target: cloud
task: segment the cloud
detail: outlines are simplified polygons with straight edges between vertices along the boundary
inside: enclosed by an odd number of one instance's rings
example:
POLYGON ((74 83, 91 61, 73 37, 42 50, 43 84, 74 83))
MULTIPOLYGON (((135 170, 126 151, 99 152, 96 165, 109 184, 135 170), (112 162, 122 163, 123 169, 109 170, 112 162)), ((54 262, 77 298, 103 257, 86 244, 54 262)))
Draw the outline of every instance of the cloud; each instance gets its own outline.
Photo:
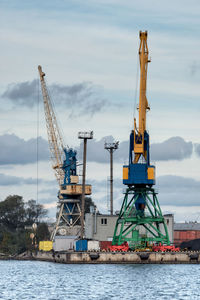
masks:
MULTIPOLYGON (((0 136, 1 151, 0 152, 0 165, 18 164, 22 164, 35 163, 37 160, 37 139, 35 138, 30 139, 26 141, 25 140, 20 138, 14 134, 6 134, 0 136)), ((42 137, 38 137, 38 159, 41 160, 49 160, 50 155, 49 153, 48 146, 48 142, 44 139, 42 137)))
MULTIPOLYGON (((104 145, 105 141, 109 142, 113 142, 114 140, 112 136, 106 136, 104 137, 98 141, 95 139, 91 139, 93 140, 89 141, 87 149, 87 160, 89 161, 101 163, 105 163, 109 162, 109 156, 108 151, 104 149, 104 145)), ((83 143, 81 143, 79 148, 77 148, 78 154, 81 160, 82 158, 83 143)))
MULTIPOLYGON (((19 137, 14 134, 5 134, 0 136, 1 151, 0 152, 0 165, 20 164, 24 164, 33 163, 37 161, 37 139, 32 138, 27 141, 19 137)), ((151 144, 151 156, 152 160, 158 161, 171 160, 182 160, 191 156, 193 148, 192 142, 185 142, 183 138, 177 137, 173 137, 161 143, 151 144)), ((108 151, 104 149, 105 142, 115 142, 113 136, 106 136, 99 140, 93 139, 88 143, 87 152, 87 160, 92 162, 105 163, 109 163, 110 157, 108 151)), ((129 150, 129 141, 124 141, 119 144, 119 148, 115 151, 113 156, 114 162, 118 162, 123 163, 128 160, 129 150)), ((44 139, 42 137, 38 137, 38 160, 49 160, 50 156, 48 142, 44 139)), ((83 145, 81 144, 79 148, 75 148, 77 149, 79 158, 82 159, 82 153, 83 145)), ((200 145, 195 143, 195 150, 198 155, 200 155, 200 145)))
POLYGON ((158 177, 156 186, 159 190, 158 199, 160 199, 160 203, 163 205, 184 206, 198 206, 200 202, 199 203, 199 199, 198 195, 200 194, 200 182, 194 179, 180 176, 169 175, 166 175, 158 177))
MULTIPOLYGON (((106 136, 100 139, 99 141, 95 139, 89 141, 87 149, 87 160, 92 162, 105 163, 109 163, 110 159, 110 155, 108 151, 104 147, 105 142, 109 143, 113 143, 116 142, 116 141, 111 134, 110 136, 106 136)), ((121 161, 128 160, 128 151, 129 147, 128 145, 128 141, 124 141, 126 142, 121 142, 118 149, 114 151, 113 160, 116 161, 120 160, 121 161)), ((82 159, 82 157, 83 143, 81 143, 79 148, 77 148, 78 154, 80 159, 82 159)))
POLYGON ((200 62, 194 61, 193 62, 190 66, 190 70, 191 76, 195 76, 197 72, 198 73, 200 70, 200 62))
MULTIPOLYGON (((183 138, 179 137, 173 137, 161 143, 156 143, 152 144, 150 149, 151 155, 151 159, 157 161, 180 160, 191 157, 193 150, 193 146, 192 142, 186 142, 183 138)), ((109 163, 109 153, 104 148, 104 143, 107 142, 111 142, 111 143, 115 141, 113 136, 106 136, 98 141, 94 139, 89 142, 87 150, 87 157, 88 161, 92 161, 100 163, 109 163)), ((129 141, 123 141, 119 144, 119 148, 115 152, 113 158, 115 162, 119 162, 123 163, 128 161, 129 149, 129 141)), ((82 151, 83 145, 81 144, 79 149, 77 149, 81 158, 82 156, 82 151)), ((200 152, 200 145, 198 149, 200 154, 200 152)))
MULTIPOLYGON (((158 192, 157 197, 162 209, 162 206, 187 207, 194 206, 199 206, 200 201, 198 196, 200 193, 200 181, 190 178, 180 176, 166 175, 157 177, 155 188, 156 192, 158 192)), ((94 196, 93 200, 97 204, 98 208, 106 208, 107 203, 109 203, 109 182, 105 180, 98 181, 94 180, 90 182, 92 185, 94 196)), ((113 188, 114 196, 114 206, 115 210, 119 210, 122 204, 124 196, 123 192, 125 191, 126 187, 122 182, 122 178, 114 178, 113 188)))
MULTIPOLYGON (((109 103, 103 98, 102 91, 99 87, 95 86, 90 82, 84 82, 71 85, 63 85, 55 83, 48 86, 48 91, 49 95, 53 102, 57 105, 61 105, 68 108, 70 111, 70 116, 78 116, 82 114, 87 114, 92 115, 102 110, 104 106, 109 103)), ((38 89, 41 90, 39 80, 34 79, 33 81, 28 81, 19 83, 11 84, 7 87, 6 91, 2 95, 2 97, 10 100, 13 104, 18 105, 29 107, 33 107, 37 102, 38 89)))
POLYGON ((200 144, 196 144, 198 143, 194 144, 194 149, 196 154, 200 157, 200 144))
MULTIPOLYGON (((37 184, 37 179, 33 178, 26 178, 14 176, 6 175, 2 173, 0 173, 0 186, 6 186, 21 185, 28 184, 33 185, 37 184)), ((38 183, 42 183, 43 181, 44 180, 40 179, 39 178, 38 183)))
POLYGON ((2 97, 8 99, 14 103, 16 105, 20 105, 29 107, 33 107, 37 102, 37 90, 38 80, 35 79, 35 80, 29 82, 29 81, 18 83, 9 84, 6 90, 2 95, 2 97))
POLYGON ((183 138, 179 137, 171 137, 171 138, 161 143, 155 143, 151 145, 151 159, 154 160, 158 161, 169 160, 183 160, 183 159, 191 157, 193 150, 193 146, 192 142, 186 142, 183 138))

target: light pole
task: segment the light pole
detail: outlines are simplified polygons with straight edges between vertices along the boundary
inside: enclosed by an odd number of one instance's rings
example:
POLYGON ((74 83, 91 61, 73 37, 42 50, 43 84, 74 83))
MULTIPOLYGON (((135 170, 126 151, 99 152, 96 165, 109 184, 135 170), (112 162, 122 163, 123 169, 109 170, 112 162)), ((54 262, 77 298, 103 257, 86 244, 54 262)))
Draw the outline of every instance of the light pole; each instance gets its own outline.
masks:
POLYGON ((105 141, 104 148, 104 149, 108 150, 110 154, 110 214, 113 215, 113 153, 117 148, 118 150, 119 141, 111 143, 106 143, 105 141))
POLYGON ((79 132, 78 134, 78 138, 84 140, 83 160, 83 162, 82 187, 81 205, 81 239, 83 239, 84 233, 84 219, 85 201, 85 187, 86 169, 86 160, 87 144, 87 140, 89 139, 93 139, 93 131, 89 131, 91 132, 79 132))

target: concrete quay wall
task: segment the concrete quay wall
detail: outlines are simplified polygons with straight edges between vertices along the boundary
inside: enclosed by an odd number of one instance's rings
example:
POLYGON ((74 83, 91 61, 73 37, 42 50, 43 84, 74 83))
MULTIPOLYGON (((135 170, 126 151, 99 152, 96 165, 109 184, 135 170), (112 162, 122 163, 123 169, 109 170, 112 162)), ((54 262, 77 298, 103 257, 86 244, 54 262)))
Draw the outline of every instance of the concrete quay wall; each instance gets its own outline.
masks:
MULTIPOLYGON (((121 252, 64 252, 60 253, 46 252, 39 251, 38 253, 32 254, 31 259, 56 262, 57 263, 78 264, 82 263, 91 264, 118 264, 122 263, 133 264, 200 264, 200 252, 194 252, 162 253, 150 252, 125 252, 127 253, 121 252)), ((24 259, 28 259, 28 257, 24 257, 24 259)))

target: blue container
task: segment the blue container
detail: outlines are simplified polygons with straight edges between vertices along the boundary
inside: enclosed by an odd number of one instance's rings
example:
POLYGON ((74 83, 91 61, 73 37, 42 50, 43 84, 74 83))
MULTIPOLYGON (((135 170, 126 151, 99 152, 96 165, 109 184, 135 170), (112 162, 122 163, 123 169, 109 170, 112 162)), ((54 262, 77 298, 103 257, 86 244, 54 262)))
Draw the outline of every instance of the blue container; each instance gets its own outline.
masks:
POLYGON ((77 240, 75 246, 76 251, 87 251, 87 240, 77 240))

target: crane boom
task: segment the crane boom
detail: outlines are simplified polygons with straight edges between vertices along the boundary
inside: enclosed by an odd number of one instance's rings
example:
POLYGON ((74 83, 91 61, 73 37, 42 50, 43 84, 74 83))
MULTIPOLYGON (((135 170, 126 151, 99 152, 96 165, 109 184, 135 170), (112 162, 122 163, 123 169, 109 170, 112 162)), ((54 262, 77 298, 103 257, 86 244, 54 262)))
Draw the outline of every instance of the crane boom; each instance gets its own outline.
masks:
POLYGON ((140 32, 140 45, 139 49, 140 69, 140 86, 139 105, 139 133, 143 134, 143 133, 146 129, 146 112, 149 108, 148 103, 146 96, 147 73, 147 71, 148 62, 150 62, 149 58, 148 60, 148 55, 147 36, 147 32, 140 32))
POLYGON ((55 171, 55 175, 57 180, 59 184, 59 186, 63 183, 64 177, 64 172, 62 168, 63 163, 63 159, 62 159, 64 148, 63 141, 57 122, 50 98, 47 90, 46 83, 44 78, 45 74, 42 70, 42 66, 38 66, 39 75, 40 75, 41 86, 43 97, 44 106, 46 122, 47 132, 50 151, 52 163, 52 166, 55 171))
POLYGON ((139 107, 139 128, 136 127, 136 121, 134 118, 134 130, 132 130, 130 135, 129 164, 123 166, 123 184, 127 185, 127 187, 118 219, 116 223, 112 245, 120 245, 124 242, 128 242, 130 248, 134 249, 139 248, 144 248, 153 243, 160 243, 169 245, 170 243, 167 227, 157 198, 157 194, 152 186, 155 185, 155 166, 150 164, 150 150, 149 135, 146 129, 146 113, 149 108, 146 96, 147 66, 150 61, 148 58, 147 35, 147 31, 143 32, 140 31, 139 35, 140 39, 139 53, 140 67, 140 84, 139 107))
MULTIPOLYGON (((55 175, 59 185, 58 199, 59 199, 58 205, 59 211, 56 222, 54 232, 53 230, 51 238, 53 241, 57 233, 62 235, 67 233, 71 233, 73 235, 79 234, 80 228, 80 224, 79 226, 81 216, 80 201, 80 197, 82 193, 82 185, 78 184, 79 180, 79 176, 77 174, 77 159, 76 157, 77 153, 75 149, 69 148, 64 147, 63 141, 57 122, 56 118, 50 98, 48 92, 44 77, 45 73, 42 71, 42 67, 38 65, 38 69, 40 77, 44 106, 48 139, 51 156, 52 166, 55 172, 55 175)), ((86 184, 85 187, 85 195, 91 195, 91 185, 86 184)))
POLYGON ((145 158, 146 162, 148 158, 147 151, 145 144, 146 120, 146 112, 150 109, 148 103, 146 96, 147 74, 147 68, 148 64, 150 61, 148 58, 148 54, 149 54, 148 50, 147 41, 147 33, 146 31, 144 32, 140 32, 140 44, 139 49, 140 71, 140 85, 139 106, 139 128, 137 128, 136 123, 136 119, 134 119, 134 163, 138 163, 139 160, 141 156, 141 155, 145 158))

